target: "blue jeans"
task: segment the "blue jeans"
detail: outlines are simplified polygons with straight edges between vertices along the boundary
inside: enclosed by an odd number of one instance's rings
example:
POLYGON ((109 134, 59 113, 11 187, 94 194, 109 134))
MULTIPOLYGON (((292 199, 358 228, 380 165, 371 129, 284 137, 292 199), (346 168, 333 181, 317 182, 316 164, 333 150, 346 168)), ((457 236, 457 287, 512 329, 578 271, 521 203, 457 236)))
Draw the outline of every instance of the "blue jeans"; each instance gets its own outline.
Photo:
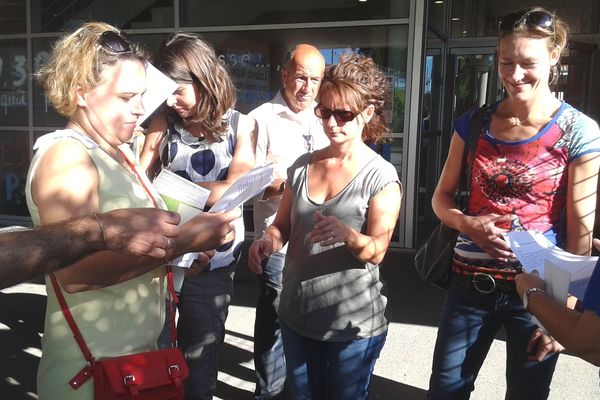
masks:
POLYGON ((282 288, 282 273, 285 261, 285 254, 279 253, 274 253, 262 263, 263 272, 260 277, 260 291, 256 307, 256 313, 254 331, 254 359, 256 378, 255 400, 270 399, 283 391, 286 378, 285 360, 277 311, 279 305, 280 295, 282 288))
MULTIPOLYGON (((212 271, 205 270, 196 276, 185 279, 179 295, 179 319, 177 324, 178 344, 185 356, 191 374, 185 383, 185 399, 211 400, 216 390, 218 369, 217 362, 219 353, 224 341, 225 331, 225 323, 228 313, 228 309, 233 293, 234 266, 229 266, 216 269, 212 271)), ((167 311, 167 320, 159 339, 159 348, 168 347, 170 342, 170 336, 168 316, 167 311)))
POLYGON ((328 399, 345 400, 361 400, 367 398, 372 371, 385 342, 387 332, 381 335, 363 339, 356 339, 351 341, 335 342, 316 340, 300 335, 280 322, 287 365, 288 380, 294 400, 324 400, 328 399))
POLYGON ((515 290, 497 291, 487 294, 482 294, 475 289, 468 278, 453 274, 443 307, 434 354, 428 399, 468 399, 474 388, 474 382, 497 332, 503 326, 506 332, 506 349, 507 353, 506 370, 507 390, 505 399, 524 399, 531 400, 547 398, 558 354, 549 356, 541 362, 527 360, 527 343, 532 333, 537 327, 524 307, 515 290))

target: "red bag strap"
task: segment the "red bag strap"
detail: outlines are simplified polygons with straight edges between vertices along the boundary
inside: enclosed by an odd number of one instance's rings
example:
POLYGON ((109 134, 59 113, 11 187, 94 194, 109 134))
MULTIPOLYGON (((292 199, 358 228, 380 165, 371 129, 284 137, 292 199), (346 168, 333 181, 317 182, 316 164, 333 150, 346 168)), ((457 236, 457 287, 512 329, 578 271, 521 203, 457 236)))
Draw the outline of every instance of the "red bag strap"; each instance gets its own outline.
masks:
POLYGON ((119 149, 119 151, 122 157, 123 158, 130 169, 135 175, 138 181, 150 198, 155 208, 159 208, 157 203, 152 193, 147 186, 144 179, 141 177, 137 169, 134 164, 124 152, 119 149))
POLYGON ((169 303, 169 320, 171 343, 171 347, 177 347, 177 333, 175 319, 175 313, 174 309, 175 305, 179 303, 179 300, 176 292, 174 288, 174 283, 172 267, 171 265, 166 265, 167 275, 167 286, 168 292, 171 296, 171 300, 169 303))
POLYGON ((95 360, 85 342, 74 320, 60 288, 57 281, 56 277, 54 273, 49 274, 51 281, 52 285, 64 317, 72 331, 75 340, 79 346, 83 354, 86 361, 88 362, 89 366, 94 366, 95 360))
MULTIPOLYGON (((171 347, 177 347, 177 333, 175 323, 175 319, 174 304, 179 303, 178 297, 174 288, 172 265, 166 265, 167 285, 167 289, 172 301, 169 304, 169 322, 171 334, 171 347)), ((155 208, 159 207, 152 193, 146 184, 146 180, 142 178, 134 164, 127 155, 119 149, 122 157, 130 169, 135 175, 138 181, 152 201, 155 208)))

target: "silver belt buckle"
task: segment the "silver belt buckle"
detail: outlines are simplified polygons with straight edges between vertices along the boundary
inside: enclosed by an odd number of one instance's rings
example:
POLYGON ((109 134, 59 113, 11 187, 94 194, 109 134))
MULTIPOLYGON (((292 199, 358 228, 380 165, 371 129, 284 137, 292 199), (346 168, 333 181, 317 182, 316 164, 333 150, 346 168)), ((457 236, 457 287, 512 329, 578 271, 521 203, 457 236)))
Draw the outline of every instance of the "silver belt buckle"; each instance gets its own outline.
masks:
POLYGON ((472 283, 476 290, 483 294, 489 294, 493 292, 496 288, 496 282, 493 276, 486 273, 475 273, 472 279, 472 283))

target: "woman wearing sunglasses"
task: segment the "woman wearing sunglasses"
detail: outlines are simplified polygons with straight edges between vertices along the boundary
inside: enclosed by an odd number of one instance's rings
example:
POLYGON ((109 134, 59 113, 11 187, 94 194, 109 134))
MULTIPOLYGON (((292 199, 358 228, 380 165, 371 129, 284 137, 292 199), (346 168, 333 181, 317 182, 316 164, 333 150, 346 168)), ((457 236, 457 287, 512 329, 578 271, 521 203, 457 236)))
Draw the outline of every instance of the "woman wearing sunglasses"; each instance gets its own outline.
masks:
POLYGON ((506 330, 507 353, 507 399, 544 399, 548 397, 550 383, 561 346, 549 336, 535 333, 537 327, 515 290, 514 278, 521 267, 501 235, 509 231, 525 229, 543 232, 551 241, 575 254, 587 254, 591 247, 597 174, 600 163, 600 134, 596 122, 554 96, 550 87, 559 77, 559 59, 567 43, 568 28, 562 20, 542 8, 531 8, 506 15, 501 19, 497 50, 499 75, 507 96, 486 110, 471 160, 470 194, 465 211, 457 209, 454 197, 461 174, 461 160, 474 111, 468 112, 456 120, 448 157, 433 197, 433 208, 442 222, 461 232, 455 248, 450 284, 443 308, 434 355, 428 399, 467 399, 474 388, 475 379, 496 334, 502 326, 506 330))
MULTIPOLYGON (((139 116, 144 113, 141 96, 145 89, 145 69, 146 55, 134 44, 125 39, 117 29, 105 23, 88 23, 57 41, 47 64, 38 72, 37 76, 49 99, 59 113, 68 118, 67 128, 43 136, 35 143, 36 152, 29 170, 26 189, 28 206, 35 225, 42 225, 99 212, 105 212, 119 208, 146 207, 166 208, 143 174, 131 162, 131 154, 119 148, 131 138, 139 116)), ((154 258, 125 256, 105 250, 89 256, 65 269, 54 273, 73 318, 93 356, 97 359, 154 350, 165 319, 165 269, 162 262, 154 258)), ((46 285, 48 296, 41 360, 38 372, 39 397, 43 399, 93 399, 92 378, 76 390, 68 384, 87 364, 62 313, 48 275, 46 285)), ((230 223, 241 214, 233 211, 229 214, 203 214, 181 226, 181 235, 175 239, 168 239, 164 247, 175 248, 173 256, 192 251, 203 251, 219 246, 232 228, 230 223)))
POLYGON ((372 150, 365 142, 377 143, 388 130, 383 117, 383 106, 389 95, 386 77, 368 57, 352 55, 341 58, 340 62, 326 70, 319 92, 319 103, 315 110, 330 141, 328 147, 300 157, 288 170, 287 183, 276 218, 261 239, 253 242, 249 251, 249 266, 256 273, 261 273, 261 260, 282 248, 289 241, 283 276, 283 286, 278 313, 280 319, 288 378, 294 399, 366 399, 371 374, 386 337, 388 321, 385 314, 386 302, 378 266, 385 254, 398 217, 401 199, 401 188, 395 168, 372 150))
MULTIPOLYGON (((255 125, 254 119, 233 109, 236 100, 235 89, 231 77, 211 46, 194 34, 178 33, 166 39, 155 59, 155 66, 180 85, 166 101, 166 109, 151 121, 142 156, 142 163, 149 167, 158 159, 162 167, 212 191, 206 204, 211 207, 235 181, 254 166, 253 140, 255 125)), ((229 242, 217 248, 210 261, 204 256, 203 270, 185 277, 180 293, 178 308, 180 314, 178 322, 179 343, 186 357, 190 370, 190 377, 186 382, 186 399, 212 399, 217 385, 217 359, 225 338, 225 323, 233 291, 233 277, 244 237, 244 220, 240 218, 234 222, 235 237, 229 242)))

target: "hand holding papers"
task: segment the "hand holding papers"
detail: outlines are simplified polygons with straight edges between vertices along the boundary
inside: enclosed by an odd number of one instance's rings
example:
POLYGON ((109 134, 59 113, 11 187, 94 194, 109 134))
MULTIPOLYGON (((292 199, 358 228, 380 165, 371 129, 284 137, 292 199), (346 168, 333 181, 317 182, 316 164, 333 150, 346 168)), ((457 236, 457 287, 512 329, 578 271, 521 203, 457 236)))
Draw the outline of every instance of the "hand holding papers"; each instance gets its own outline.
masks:
MULTIPOLYGON (((555 267, 567 271, 570 275, 566 282, 569 293, 579 298, 583 298, 587 284, 597 261, 598 257, 579 256, 566 252, 550 242, 542 233, 534 231, 524 231, 520 232, 510 232, 504 236, 511 248, 527 272, 537 271, 549 287, 556 285, 564 285, 565 274, 558 274, 550 272, 555 267), (560 279, 564 282, 557 282, 556 279, 560 279), (547 261, 553 265, 548 267, 547 261)), ((557 291, 563 290, 556 287, 557 291)))
MULTIPOLYGON (((202 212, 208 199, 210 191, 167 170, 162 170, 154 181, 154 185, 167 205, 168 209, 180 213, 183 223, 202 212)), ((271 164, 251 170, 232 184, 219 200, 211 207, 210 212, 229 211, 239 206, 262 191, 271 184, 273 169, 271 164)), ((189 268, 194 260, 198 257, 199 253, 188 253, 170 262, 173 266, 189 268)), ((175 269, 175 284, 176 290, 181 287, 183 276, 181 270, 175 269)))
MULTIPOLYGON (((195 216, 202 212, 210 193, 210 191, 172 172, 163 169, 156 178, 153 183, 155 187, 163 199, 167 206, 168 210, 178 212, 181 217, 181 223, 185 223, 195 216)), ((183 268, 189 268, 200 253, 196 252, 187 253, 171 261, 171 265, 183 268)), ((180 289, 183 282, 184 275, 183 270, 174 267, 174 284, 176 292, 180 289)))

